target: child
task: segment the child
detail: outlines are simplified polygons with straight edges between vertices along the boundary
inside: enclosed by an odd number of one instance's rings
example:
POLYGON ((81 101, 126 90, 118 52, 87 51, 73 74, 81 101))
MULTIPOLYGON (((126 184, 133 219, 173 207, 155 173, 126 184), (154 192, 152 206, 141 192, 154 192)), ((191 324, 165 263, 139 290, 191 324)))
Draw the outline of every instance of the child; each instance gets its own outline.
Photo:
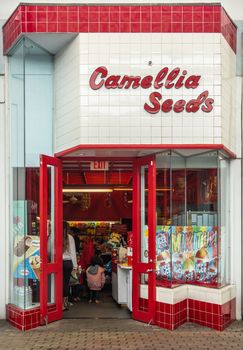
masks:
POLYGON ((103 287, 105 282, 105 278, 104 269, 101 265, 102 264, 98 257, 96 256, 92 258, 91 264, 86 271, 87 278, 87 282, 90 292, 90 297, 89 302, 90 304, 93 300, 97 305, 100 301, 100 292, 103 287))

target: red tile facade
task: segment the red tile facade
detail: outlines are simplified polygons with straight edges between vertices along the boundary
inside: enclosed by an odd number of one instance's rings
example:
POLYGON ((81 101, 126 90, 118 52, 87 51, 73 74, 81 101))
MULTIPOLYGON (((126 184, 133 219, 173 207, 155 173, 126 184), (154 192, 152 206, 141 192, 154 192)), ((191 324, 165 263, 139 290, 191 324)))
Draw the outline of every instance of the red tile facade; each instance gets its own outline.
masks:
MULTIPOLYGON (((156 302, 155 324, 162 328, 173 330, 188 321, 212 328, 216 330, 222 331, 234 321, 236 317, 236 300, 235 298, 230 301, 222 305, 213 304, 190 299, 186 299, 173 305, 168 303, 156 302)), ((6 307, 6 318, 15 327, 23 331, 35 328, 41 325, 40 312, 40 308, 34 308, 30 310, 23 310, 9 303, 6 307)), ((148 311, 148 300, 146 299, 140 298, 139 303, 139 309, 142 311, 148 311)), ((50 308, 55 308, 55 305, 50 308)))
POLYGON ((112 32, 155 32, 166 33, 170 32, 177 33, 222 33, 232 49, 236 52, 236 27, 222 7, 216 4, 212 4, 207 6, 169 5, 134 6, 130 5, 126 6, 92 6, 94 5, 78 6, 68 5, 62 6, 46 5, 42 6, 36 5, 19 5, 18 7, 3 27, 4 49, 4 53, 7 54, 16 41, 25 33, 34 33, 32 32, 47 33, 112 32))
POLYGON ((23 331, 35 328, 41 325, 40 316, 40 308, 34 308, 30 310, 23 310, 13 305, 9 304, 7 305, 6 306, 6 319, 15 327, 23 331))
MULTIPOLYGON (((155 324, 162 328, 173 330, 188 321, 212 328, 216 330, 222 331, 233 322, 236 318, 236 300, 234 299, 222 305, 213 304, 190 299, 186 299, 182 301, 172 305, 166 303, 156 302, 155 324)), ((148 311, 148 300, 140 298, 139 303, 139 309, 143 311, 148 311)))
POLYGON ((184 300, 178 303, 172 305, 165 303, 156 302, 155 324, 161 327, 166 329, 173 330, 175 329, 187 321, 187 299, 184 300))
MULTIPOLYGON (((40 313, 40 308, 38 307, 28 310, 24 310, 19 308, 14 305, 10 304, 9 304, 7 305, 6 306, 6 318, 12 325, 20 330, 24 331, 35 328, 41 325, 42 325, 40 313)), ((56 308, 55 305, 51 305, 47 307, 49 311, 50 311, 56 308)))
POLYGON ((235 298, 230 301, 222 305, 220 305, 209 303, 188 299, 188 321, 196 323, 205 326, 221 331, 231 324, 236 318, 236 302, 235 298))

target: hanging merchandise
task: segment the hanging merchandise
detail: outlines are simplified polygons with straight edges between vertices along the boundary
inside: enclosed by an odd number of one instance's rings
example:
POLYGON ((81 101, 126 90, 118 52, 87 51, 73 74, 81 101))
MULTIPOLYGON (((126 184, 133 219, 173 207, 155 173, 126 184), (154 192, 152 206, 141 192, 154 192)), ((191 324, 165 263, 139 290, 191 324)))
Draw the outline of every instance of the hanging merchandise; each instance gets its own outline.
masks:
POLYGON ((132 233, 130 230, 127 234, 127 256, 128 260, 127 262, 130 267, 132 264, 132 233))
POLYGON ((106 194, 105 203, 105 208, 111 208, 112 204, 111 194, 109 193, 106 194))
POLYGON ((128 193, 126 192, 124 192, 123 197, 123 204, 125 208, 128 208, 129 206, 128 197, 128 193))
POLYGON ((89 193, 83 193, 81 199, 81 210, 84 211, 88 210, 90 208, 91 204, 91 194, 89 193))
POLYGON ((119 247, 121 242, 121 235, 119 233, 113 232, 112 232, 107 243, 113 247, 119 247))

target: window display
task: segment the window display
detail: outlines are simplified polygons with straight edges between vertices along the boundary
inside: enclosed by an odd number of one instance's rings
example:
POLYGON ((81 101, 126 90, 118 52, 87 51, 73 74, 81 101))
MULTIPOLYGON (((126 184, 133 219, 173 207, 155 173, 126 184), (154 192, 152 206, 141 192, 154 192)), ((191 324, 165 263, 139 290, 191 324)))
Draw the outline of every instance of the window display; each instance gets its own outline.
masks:
POLYGON ((229 259, 229 252, 227 248, 229 238, 227 209, 229 205, 228 196, 228 183, 229 179, 228 162, 219 152, 204 152, 200 154, 188 154, 180 150, 176 153, 168 151, 157 155, 157 188, 156 192, 157 206, 156 250, 157 260, 156 265, 157 285, 172 287, 182 283, 187 283, 219 288, 229 282, 230 278, 226 263, 229 259))
MULTIPOLYGON (((10 58, 10 77, 9 86, 11 94, 10 114, 11 140, 10 189, 10 220, 12 224, 10 228, 10 280, 9 284, 10 292, 10 302, 22 309, 28 309, 39 305, 40 290, 39 286, 40 264, 39 213, 39 158, 41 153, 52 154, 52 70, 53 65, 52 56, 24 37, 17 45, 10 58), (37 122, 38 120, 38 132, 36 132, 37 122)), ((53 225, 50 218, 49 222, 53 225)))
POLYGON ((156 238, 156 248, 157 264, 156 268, 157 278, 157 285, 161 284, 162 286, 169 282, 173 284, 184 283, 195 283, 199 285, 203 284, 209 286, 214 287, 218 286, 218 233, 216 227, 204 226, 163 226, 157 227, 156 238))

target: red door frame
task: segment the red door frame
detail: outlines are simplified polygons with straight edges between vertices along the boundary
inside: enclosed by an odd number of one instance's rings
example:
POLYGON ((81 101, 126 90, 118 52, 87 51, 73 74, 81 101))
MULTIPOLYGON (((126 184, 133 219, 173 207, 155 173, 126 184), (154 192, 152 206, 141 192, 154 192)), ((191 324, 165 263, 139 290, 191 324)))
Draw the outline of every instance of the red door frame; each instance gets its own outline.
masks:
POLYGON ((62 319, 62 283, 63 279, 62 274, 62 217, 62 163, 58 158, 42 155, 40 157, 40 256, 41 262, 40 285, 40 306, 41 324, 45 324, 62 319), (47 231, 48 209, 48 166, 54 166, 54 215, 55 219, 54 232, 54 261, 48 264, 48 242, 47 231), (55 291, 55 303, 48 306, 48 275, 54 273, 55 275, 54 285, 55 291))
POLYGON ((155 322, 156 289, 156 276, 155 272, 156 266, 156 246, 155 242, 156 238, 156 165, 155 156, 149 156, 134 160, 133 183, 133 262, 133 266, 132 264, 133 274, 132 291, 133 318, 139 321, 153 323, 155 322), (140 219, 141 193, 140 184, 141 186, 140 171, 141 167, 147 165, 148 167, 148 233, 149 231, 148 240, 148 263, 141 263, 141 224, 140 219), (145 310, 141 310, 140 305, 140 281, 139 277, 142 272, 148 274, 148 298, 145 310))

